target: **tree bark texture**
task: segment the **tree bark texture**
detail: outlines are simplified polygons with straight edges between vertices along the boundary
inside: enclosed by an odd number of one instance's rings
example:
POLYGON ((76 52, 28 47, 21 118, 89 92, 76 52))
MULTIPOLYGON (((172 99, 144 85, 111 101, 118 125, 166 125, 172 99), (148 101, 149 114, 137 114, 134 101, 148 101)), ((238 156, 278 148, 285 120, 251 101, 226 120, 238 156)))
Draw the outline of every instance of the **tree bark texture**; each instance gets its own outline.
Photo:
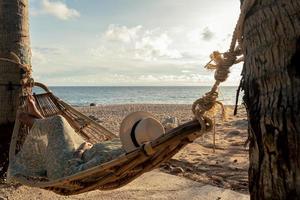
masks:
MULTIPOLYGON (((0 57, 11 58, 10 52, 15 53, 20 59, 22 64, 30 64, 30 59, 31 55, 30 48, 29 32, 28 13, 28 0, 0 0, 0 57)), ((18 103, 18 98, 21 93, 20 80, 21 80, 23 71, 14 63, 0 61, 0 157, 0 169, 2 168, 0 175, 3 171, 3 169, 7 164, 7 160, 9 144, 18 103)))
POLYGON ((244 101, 247 109, 249 121, 250 158, 249 179, 249 188, 252 199, 300 199, 300 89, 300 0, 256 0, 255 5, 248 14, 245 21, 243 33, 244 39, 243 45, 245 60, 242 74, 243 78, 242 87, 244 91, 244 101))

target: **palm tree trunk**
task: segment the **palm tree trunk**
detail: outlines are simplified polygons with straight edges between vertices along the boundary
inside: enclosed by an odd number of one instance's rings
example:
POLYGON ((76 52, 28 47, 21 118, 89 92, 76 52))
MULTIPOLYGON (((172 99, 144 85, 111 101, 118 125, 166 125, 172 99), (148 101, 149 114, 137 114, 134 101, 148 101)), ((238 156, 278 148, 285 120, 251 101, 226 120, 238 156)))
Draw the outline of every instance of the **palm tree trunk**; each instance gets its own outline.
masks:
MULTIPOLYGON (((28 14, 28 0, 0 0, 0 57, 9 58, 11 57, 10 51, 14 53, 21 59, 22 64, 30 64, 30 50, 28 14)), ((0 133, 0 165, 1 175, 2 175, 7 164, 8 149, 12 131, 13 124, 15 119, 16 110, 18 103, 18 98, 21 92, 20 81, 23 73, 17 65, 7 62, 0 61, 0 133)))
POLYGON ((245 61, 242 75, 244 80, 242 86, 245 94, 244 99, 248 114, 249 122, 250 155, 249 184, 251 199, 300 199, 300 1, 296 0, 256 0, 255 4, 246 18, 244 29, 244 49, 245 61))

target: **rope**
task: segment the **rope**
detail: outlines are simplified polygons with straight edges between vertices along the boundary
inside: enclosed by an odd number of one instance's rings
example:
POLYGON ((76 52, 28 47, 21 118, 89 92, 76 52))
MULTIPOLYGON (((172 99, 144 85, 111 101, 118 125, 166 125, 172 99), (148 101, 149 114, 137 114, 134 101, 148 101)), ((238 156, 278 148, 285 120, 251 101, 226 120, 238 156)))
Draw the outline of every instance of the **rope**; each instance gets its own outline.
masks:
POLYGON ((27 73, 31 73, 30 65, 24 64, 22 64, 20 59, 14 52, 10 52, 10 54, 12 58, 0 58, 0 61, 9 62, 17 65, 27 73))
POLYGON ((242 33, 243 31, 245 18, 248 13, 253 6, 256 0, 245 0, 242 5, 240 14, 235 28, 233 34, 229 50, 225 53, 221 53, 215 50, 210 56, 211 59, 204 67, 211 70, 215 70, 214 79, 215 77, 215 82, 210 91, 208 92, 202 97, 198 99, 194 102, 192 106, 192 110, 196 119, 198 120, 201 125, 205 124, 204 120, 204 116, 206 112, 210 110, 217 104, 221 105, 223 109, 223 116, 224 114, 224 108, 223 104, 218 100, 217 102, 219 85, 223 82, 226 81, 230 72, 230 67, 234 65, 243 61, 244 59, 243 57, 239 58, 237 57, 242 55, 243 43, 242 33), (214 64, 211 63, 214 62, 214 64))
POLYGON ((33 87, 33 84, 34 82, 31 76, 32 70, 31 71, 31 66, 27 64, 23 64, 22 65, 21 60, 18 55, 17 56, 14 52, 10 52, 10 58, 0 58, 0 61, 5 62, 9 62, 15 64, 21 69, 25 72, 22 76, 22 78, 20 82, 20 85, 24 88, 33 87))

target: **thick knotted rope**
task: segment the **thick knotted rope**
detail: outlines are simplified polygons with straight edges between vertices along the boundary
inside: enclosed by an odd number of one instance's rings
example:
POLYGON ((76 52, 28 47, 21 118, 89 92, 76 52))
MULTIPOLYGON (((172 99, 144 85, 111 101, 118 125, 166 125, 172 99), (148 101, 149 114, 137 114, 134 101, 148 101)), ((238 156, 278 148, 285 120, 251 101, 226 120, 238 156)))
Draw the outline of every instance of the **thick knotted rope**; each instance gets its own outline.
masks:
POLYGON ((10 52, 10 58, 0 58, 0 62, 1 61, 13 63, 17 65, 27 73, 31 74, 31 69, 30 65, 24 64, 21 63, 21 59, 13 52, 10 52))
MULTIPOLYGON (((221 105, 224 111, 223 103, 217 101, 218 95, 218 90, 219 86, 222 82, 226 81, 230 72, 230 67, 238 63, 243 61, 243 57, 239 58, 237 57, 242 55, 242 40, 243 42, 242 34, 244 23, 245 18, 250 9, 252 8, 256 0, 245 0, 241 8, 241 12, 233 34, 231 44, 229 49, 226 53, 222 53, 215 51, 210 55, 211 61, 204 67, 208 69, 215 70, 214 79, 215 77, 215 82, 210 91, 200 98, 195 101, 192 106, 192 110, 197 120, 198 120, 202 127, 207 127, 202 125, 206 123, 204 119, 205 113, 213 108, 217 104, 221 105), (214 62, 214 64, 211 63, 214 62)), ((209 131, 204 129, 203 129, 203 131, 209 131)))
POLYGON ((33 79, 31 77, 32 72, 31 67, 31 66, 27 64, 23 64, 22 65, 21 60, 14 52, 10 52, 10 58, 0 58, 0 61, 7 62, 9 62, 15 64, 21 69, 24 71, 24 74, 22 74, 22 78, 20 82, 20 85, 24 88, 28 87, 32 87, 33 85, 33 79))

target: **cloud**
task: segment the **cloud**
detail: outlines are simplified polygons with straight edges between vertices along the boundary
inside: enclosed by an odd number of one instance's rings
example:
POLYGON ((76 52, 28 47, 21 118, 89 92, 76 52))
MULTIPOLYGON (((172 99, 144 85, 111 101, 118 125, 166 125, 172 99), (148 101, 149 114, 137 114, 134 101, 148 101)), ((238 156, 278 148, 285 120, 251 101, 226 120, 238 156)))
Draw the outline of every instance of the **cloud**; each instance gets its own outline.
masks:
POLYGON ((75 18, 80 16, 80 13, 76 10, 68 7, 65 3, 58 1, 42 0, 41 6, 42 11, 40 12, 43 13, 48 14, 56 17, 62 20, 68 20, 72 18, 75 18))
POLYGON ((37 51, 43 54, 52 55, 63 55, 65 51, 63 47, 48 47, 34 46, 33 49, 35 51, 37 51))
POLYGON ((200 40, 200 30, 198 29, 193 29, 195 30, 191 30, 191 31, 187 33, 187 37, 190 43, 191 42, 199 42, 200 40))
POLYGON ((128 43, 135 40, 138 36, 138 32, 142 29, 142 26, 138 26, 130 28, 128 28, 125 26, 120 26, 112 24, 108 26, 108 28, 104 34, 104 36, 107 40, 125 42, 123 43, 128 43))
POLYGON ((192 74, 176 75, 177 74, 161 75, 141 75, 134 80, 139 81, 155 83, 176 83, 181 82, 192 83, 196 83, 203 82, 203 80, 211 82, 213 81, 213 77, 208 75, 195 74, 193 72, 192 74))
POLYGON ((135 57, 137 58, 141 58, 145 60, 154 60, 163 57, 172 59, 176 59, 181 58, 181 54, 178 50, 171 48, 171 46, 173 42, 171 38, 165 33, 162 33, 157 35, 153 32, 148 31, 139 39, 141 40, 136 41, 135 46, 135 57))
POLYGON ((167 33, 162 31, 159 29, 154 29, 148 30, 144 28, 140 25, 132 27, 122 26, 111 24, 106 31, 102 35, 101 41, 99 45, 91 50, 92 55, 101 57, 105 57, 113 56, 114 58, 119 57, 124 58, 141 60, 148 61, 168 59, 177 59, 182 57, 181 53, 173 47, 173 41, 167 33))
POLYGON ((34 66, 37 65, 43 64, 47 62, 47 59, 44 53, 38 50, 39 49, 32 48, 32 62, 34 66))
POLYGON ((207 27, 206 27, 202 29, 200 29, 198 28, 191 31, 187 34, 188 38, 190 42, 194 42, 209 41, 214 38, 215 34, 207 27))
POLYGON ((54 60, 64 54, 65 50, 61 47, 47 47, 35 46, 31 48, 32 54, 32 62, 34 66, 42 66, 48 63, 52 60, 54 60))
POLYGON ((211 40, 214 36, 214 33, 207 27, 205 27, 202 31, 201 35, 203 40, 207 41, 211 40))

